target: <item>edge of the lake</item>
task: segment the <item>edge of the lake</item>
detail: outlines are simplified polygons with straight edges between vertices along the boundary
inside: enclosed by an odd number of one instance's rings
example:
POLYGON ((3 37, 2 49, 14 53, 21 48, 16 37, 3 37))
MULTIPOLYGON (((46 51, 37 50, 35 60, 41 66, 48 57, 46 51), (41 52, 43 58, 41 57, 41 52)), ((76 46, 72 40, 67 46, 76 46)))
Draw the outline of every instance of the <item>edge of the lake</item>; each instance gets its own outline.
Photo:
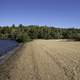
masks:
POLYGON ((13 54, 18 50, 25 44, 21 43, 20 42, 19 46, 15 47, 14 49, 10 51, 6 54, 0 57, 0 64, 2 64, 13 54))

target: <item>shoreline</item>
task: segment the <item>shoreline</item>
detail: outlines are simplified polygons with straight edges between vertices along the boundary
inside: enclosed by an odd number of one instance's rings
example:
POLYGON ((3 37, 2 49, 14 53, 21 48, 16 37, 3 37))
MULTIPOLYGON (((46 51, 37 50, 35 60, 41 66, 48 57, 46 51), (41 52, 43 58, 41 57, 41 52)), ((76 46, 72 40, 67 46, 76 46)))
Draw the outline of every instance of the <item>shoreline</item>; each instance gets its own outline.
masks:
POLYGON ((23 46, 23 43, 20 43, 22 44, 18 44, 20 45, 16 47, 10 51, 6 54, 0 57, 0 65, 3 64, 7 59, 8 61, 8 58, 18 50, 23 46))

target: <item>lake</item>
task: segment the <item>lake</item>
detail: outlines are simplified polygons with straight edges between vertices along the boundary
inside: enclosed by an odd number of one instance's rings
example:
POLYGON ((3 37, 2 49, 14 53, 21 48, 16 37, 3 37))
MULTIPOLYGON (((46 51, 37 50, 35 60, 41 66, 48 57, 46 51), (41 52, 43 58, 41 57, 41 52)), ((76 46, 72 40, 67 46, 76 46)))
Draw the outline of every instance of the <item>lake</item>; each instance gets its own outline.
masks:
POLYGON ((19 44, 19 43, 13 40, 0 40, 0 56, 7 54, 8 54, 8 52, 12 50, 18 46, 19 44))

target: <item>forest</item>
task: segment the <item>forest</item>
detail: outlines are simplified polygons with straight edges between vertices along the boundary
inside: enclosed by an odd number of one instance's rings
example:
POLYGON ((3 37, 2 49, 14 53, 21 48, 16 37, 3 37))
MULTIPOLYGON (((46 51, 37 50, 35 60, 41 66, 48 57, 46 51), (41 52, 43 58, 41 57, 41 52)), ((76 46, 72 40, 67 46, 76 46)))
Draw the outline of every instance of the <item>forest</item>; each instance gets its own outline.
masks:
POLYGON ((25 26, 21 24, 17 26, 14 25, 14 24, 11 26, 0 26, 0 39, 6 39, 15 40, 19 42, 27 42, 34 39, 70 39, 75 40, 78 41, 76 40, 80 41, 80 29, 74 28, 61 28, 51 27, 45 26, 31 25, 25 26))

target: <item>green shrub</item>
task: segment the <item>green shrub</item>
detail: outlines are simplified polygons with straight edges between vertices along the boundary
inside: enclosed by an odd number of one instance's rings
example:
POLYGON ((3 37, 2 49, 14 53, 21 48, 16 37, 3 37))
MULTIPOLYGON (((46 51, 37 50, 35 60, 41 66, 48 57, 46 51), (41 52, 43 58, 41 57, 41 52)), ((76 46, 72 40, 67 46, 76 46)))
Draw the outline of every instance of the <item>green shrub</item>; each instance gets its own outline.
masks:
POLYGON ((21 42, 25 43, 23 42, 29 42, 31 40, 27 33, 19 33, 18 35, 17 33, 16 40, 16 41, 21 42))

